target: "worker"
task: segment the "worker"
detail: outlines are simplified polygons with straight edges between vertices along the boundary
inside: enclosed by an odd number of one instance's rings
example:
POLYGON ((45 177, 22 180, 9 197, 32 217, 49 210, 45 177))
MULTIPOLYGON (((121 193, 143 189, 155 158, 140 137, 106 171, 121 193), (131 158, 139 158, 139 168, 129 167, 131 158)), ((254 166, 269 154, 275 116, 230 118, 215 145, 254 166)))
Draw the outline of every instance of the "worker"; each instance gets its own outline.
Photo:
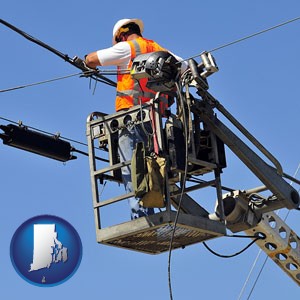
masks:
MULTIPOLYGON (((114 25, 112 42, 113 46, 108 48, 99 50, 91 53, 85 56, 85 62, 88 67, 95 68, 98 66, 110 66, 115 65, 118 69, 115 107, 117 112, 148 101, 154 97, 156 92, 149 90, 146 86, 146 81, 136 82, 127 71, 126 75, 123 70, 130 70, 133 60, 137 55, 157 51, 168 51, 153 40, 146 39, 142 36, 144 25, 142 20, 138 19, 121 19, 114 25)), ((133 150, 137 142, 142 142, 147 143, 148 139, 148 133, 152 132, 151 123, 145 123, 144 126, 138 125, 133 125, 119 131, 119 151, 120 163, 132 159, 133 150)), ((131 210, 131 219, 135 219, 140 217, 149 215, 154 213, 154 209, 141 206, 138 199, 133 197, 129 199, 129 203, 131 210)), ((123 182, 127 193, 132 192, 131 173, 130 167, 123 167, 122 172, 123 182)), ((173 54, 179 62, 183 59, 173 54)), ((187 68, 184 62, 182 69, 187 68)))

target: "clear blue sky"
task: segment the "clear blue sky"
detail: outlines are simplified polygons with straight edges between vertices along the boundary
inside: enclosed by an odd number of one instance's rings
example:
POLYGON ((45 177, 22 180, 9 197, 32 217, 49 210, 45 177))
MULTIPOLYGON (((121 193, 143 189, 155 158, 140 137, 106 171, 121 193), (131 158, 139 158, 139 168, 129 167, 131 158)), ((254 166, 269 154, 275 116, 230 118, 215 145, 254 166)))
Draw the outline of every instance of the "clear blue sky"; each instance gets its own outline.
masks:
MULTIPOLYGON (((7 299, 91 299, 169 299, 167 268, 167 254, 153 256, 96 244, 88 159, 78 154, 78 159, 65 164, 6 146, 0 143, 0 162, 1 170, 0 193, 1 204, 0 217, 1 238, 0 259, 1 296, 7 299), (43 214, 52 214, 67 219, 77 230, 83 242, 83 258, 77 273, 64 284, 50 288, 41 288, 31 285, 18 276, 10 262, 9 247, 12 236, 19 225, 29 218, 43 214)), ((250 1, 206 1, 192 0, 188 2, 160 1, 90 1, 86 2, 66 1, 21 1, 11 0, 1 3, 1 18, 11 23, 70 56, 78 55, 82 57, 87 53, 110 46, 113 25, 120 18, 141 18, 145 24, 144 36, 155 40, 181 57, 186 58, 300 16, 299 0, 271 1, 254 0, 250 1)), ((281 163, 285 172, 293 176, 300 161, 299 124, 300 21, 298 21, 235 45, 214 52, 220 71, 209 78, 210 91, 243 125, 265 145, 281 163)), ((73 77, 65 80, 0 94, 0 116, 15 121, 22 120, 24 124, 86 143, 85 129, 87 116, 93 111, 114 112, 114 88, 98 83, 94 96, 86 78, 73 77)), ((173 251, 171 264, 173 295, 174 299, 237 299, 260 248, 255 245, 239 256, 231 259, 221 259, 208 252, 200 243, 185 249, 173 251)), ((30 42, 4 26, 0 26, 1 46, 1 89, 77 73, 76 69, 44 49, 30 42)), ((300 294, 299 288, 273 261, 268 261, 250 299, 298 299, 300 294)), ((261 184, 228 149, 227 154, 228 167, 222 175, 223 184, 238 189, 249 189, 261 184)), ((215 250, 224 254, 235 253, 247 245, 247 240, 221 238, 207 243, 215 250)), ((204 206, 213 207, 216 194, 210 189, 192 195, 204 206)), ((299 212, 291 211, 286 222, 296 233, 300 233, 299 212)), ((241 299, 246 299, 264 259, 262 255, 241 299)), ((86 147, 73 144, 77 148, 87 152, 86 147)), ((288 211, 283 210, 279 213, 284 217, 288 211)), ((113 218, 117 218, 121 212, 116 212, 113 218)), ((0 124, 8 124, 0 119, 0 124)))

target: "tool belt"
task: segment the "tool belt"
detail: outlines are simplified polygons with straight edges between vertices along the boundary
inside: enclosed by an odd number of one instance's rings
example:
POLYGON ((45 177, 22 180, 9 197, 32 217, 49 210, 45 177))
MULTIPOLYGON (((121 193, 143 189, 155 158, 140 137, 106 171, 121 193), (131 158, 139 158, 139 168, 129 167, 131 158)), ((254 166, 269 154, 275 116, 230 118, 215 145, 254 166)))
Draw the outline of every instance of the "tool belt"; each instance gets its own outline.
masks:
POLYGON ((161 208, 165 206, 165 199, 164 186, 165 182, 166 162, 165 158, 160 157, 155 154, 147 155, 144 143, 141 142, 136 144, 133 154, 131 166, 132 172, 131 176, 132 180, 133 189, 136 198, 140 198, 140 204, 144 207, 152 207, 161 208))

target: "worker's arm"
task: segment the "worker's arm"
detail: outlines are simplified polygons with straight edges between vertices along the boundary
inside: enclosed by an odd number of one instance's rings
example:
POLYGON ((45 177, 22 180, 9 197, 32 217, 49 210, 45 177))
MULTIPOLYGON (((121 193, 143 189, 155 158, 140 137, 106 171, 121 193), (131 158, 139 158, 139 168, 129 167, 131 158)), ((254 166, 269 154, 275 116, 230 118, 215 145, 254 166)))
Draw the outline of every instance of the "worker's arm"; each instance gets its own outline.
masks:
POLYGON ((89 68, 95 68, 98 66, 117 66, 121 68, 126 69, 130 61, 131 54, 130 45, 125 42, 121 42, 111 47, 105 49, 97 50, 99 51, 89 53, 85 58, 85 62, 89 68))
POLYGON ((97 66, 101 66, 101 64, 98 57, 97 52, 93 52, 85 56, 85 62, 88 67, 92 68, 96 68, 97 66))

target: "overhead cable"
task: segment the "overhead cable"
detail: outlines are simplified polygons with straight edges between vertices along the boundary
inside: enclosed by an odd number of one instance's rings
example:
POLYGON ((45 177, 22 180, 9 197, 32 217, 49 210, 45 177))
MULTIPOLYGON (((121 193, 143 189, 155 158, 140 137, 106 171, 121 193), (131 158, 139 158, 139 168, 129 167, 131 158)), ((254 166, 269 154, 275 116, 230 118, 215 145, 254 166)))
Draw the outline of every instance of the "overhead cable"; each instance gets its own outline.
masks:
MULTIPOLYGON (((20 34, 27 39, 45 48, 55 54, 74 65, 73 60, 68 57, 68 55, 62 53, 28 34, 5 21, 0 18, 0 22, 8 27, 13 30, 20 34)), ((294 18, 279 24, 271 27, 249 35, 231 42, 225 44, 212 49, 207 52, 214 52, 226 47, 239 43, 243 41, 270 31, 286 25, 293 22, 300 20, 300 16, 295 18, 294 18)), ((97 75, 99 75, 101 80, 97 80, 110 85, 114 85, 115 83, 107 79, 102 75, 112 75, 123 74, 128 74, 130 70, 124 69, 122 70, 100 70, 102 71, 97 70, 97 75)), ((16 87, 11 88, 2 90, 0 92, 5 92, 14 90, 46 83, 67 78, 84 74, 84 76, 90 76, 95 74, 90 75, 84 73, 79 73, 48 80, 16 87)), ((182 60, 185 61, 198 57, 202 52, 198 54, 182 60)))
POLYGON ((76 56, 74 58, 70 58, 68 55, 61 52, 47 44, 36 38, 30 35, 22 30, 2 19, 0 19, 0 23, 7 27, 16 32, 28 40, 44 48, 53 53, 64 60, 65 61, 78 68, 82 71, 84 72, 88 71, 90 73, 85 76, 88 76, 95 80, 106 84, 112 86, 116 86, 116 83, 102 75, 97 69, 92 69, 86 66, 86 65, 83 61, 83 60, 76 56))
MULTIPOLYGON (((15 90, 29 87, 43 84, 65 79, 72 77, 78 76, 83 77, 88 77, 90 72, 88 71, 84 72, 76 73, 68 75, 55 78, 34 83, 27 84, 19 86, 9 88, 0 90, 0 93, 5 92, 7 92, 15 90)), ((101 70, 101 74, 110 75, 124 74, 128 74, 130 71, 126 69, 123 69, 119 71, 115 70, 101 70)), ((97 83, 98 81, 96 80, 95 82, 97 83)))
POLYGON ((7 92, 15 90, 29 87, 39 85, 56 81, 66 79, 71 77, 78 76, 83 74, 83 72, 79 72, 81 73, 77 73, 60 77, 55 78, 38 82, 22 85, 9 88, 0 90, 0 93, 5 92, 7 92))
MULTIPOLYGON (((278 28, 286 25, 293 22, 300 20, 300 16, 295 18, 294 18, 279 24, 266 29, 260 31, 249 35, 231 42, 227 43, 212 49, 207 52, 215 52, 226 47, 236 44, 251 38, 262 34, 267 32, 278 28)), ((201 55, 202 53, 202 52, 198 54, 185 59, 182 61, 187 61, 187 60, 195 58, 201 55)))

